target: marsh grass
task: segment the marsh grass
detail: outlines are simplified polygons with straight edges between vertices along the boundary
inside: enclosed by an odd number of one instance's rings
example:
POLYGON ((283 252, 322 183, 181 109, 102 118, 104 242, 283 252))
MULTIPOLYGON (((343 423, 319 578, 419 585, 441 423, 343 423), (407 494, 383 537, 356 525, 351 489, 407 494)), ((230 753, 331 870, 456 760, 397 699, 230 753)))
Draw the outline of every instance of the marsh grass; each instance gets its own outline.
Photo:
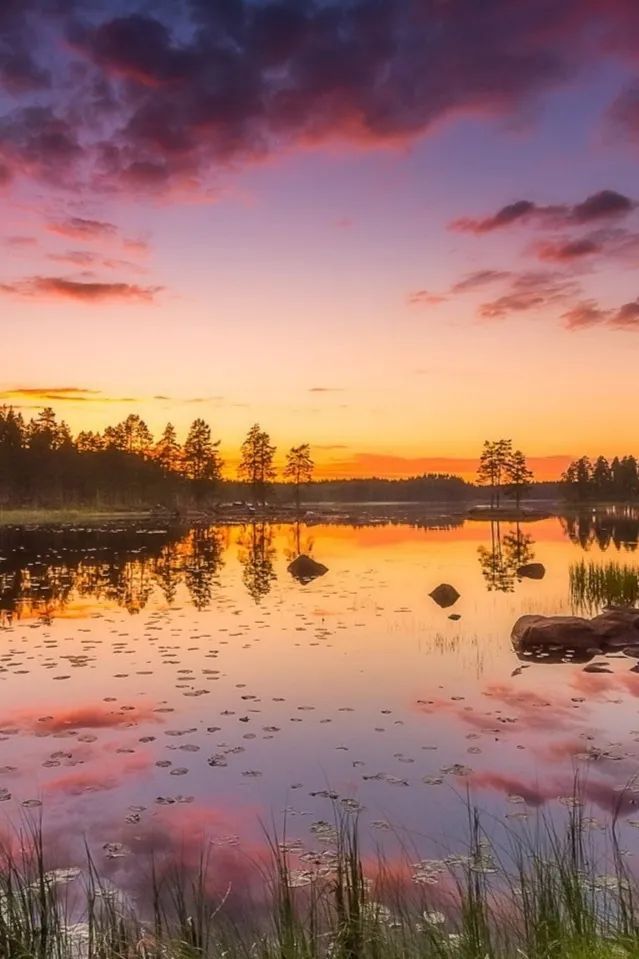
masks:
POLYGON ((204 855, 195 871, 176 869, 161 874, 152 866, 149 877, 150 909, 143 916, 125 893, 100 877, 88 850, 84 869, 48 871, 41 823, 20 833, 17 853, 4 851, 0 865, 0 958, 5 959, 622 959, 639 956, 639 930, 635 882, 626 867, 614 818, 607 831, 592 831, 592 822, 575 802, 561 828, 542 816, 520 830, 505 826, 500 842, 488 840, 477 812, 469 810, 469 840, 463 853, 435 861, 387 863, 380 852, 373 869, 361 853, 357 819, 338 815, 329 848, 306 859, 304 870, 297 859, 299 847, 271 837, 266 900, 254 913, 240 917, 227 908, 227 896, 212 900, 207 890, 210 863, 204 855))
POLYGON ((632 606, 636 604, 639 598, 639 567, 624 565, 613 561, 602 565, 582 560, 570 566, 569 581, 571 601, 575 609, 592 614, 607 605, 621 605, 632 606))

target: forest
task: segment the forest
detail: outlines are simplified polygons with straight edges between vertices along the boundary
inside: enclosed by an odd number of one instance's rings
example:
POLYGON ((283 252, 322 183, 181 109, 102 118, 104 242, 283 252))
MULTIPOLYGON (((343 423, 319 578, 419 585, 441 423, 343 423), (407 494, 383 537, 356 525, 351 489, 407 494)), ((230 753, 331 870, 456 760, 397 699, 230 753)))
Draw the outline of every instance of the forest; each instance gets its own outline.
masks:
POLYGON ((314 503, 419 502, 459 504, 484 502, 498 507, 505 496, 518 507, 525 496, 545 501, 565 498, 571 501, 626 501, 639 497, 639 470, 634 456, 615 457, 610 463, 601 455, 593 463, 585 456, 570 464, 560 482, 536 482, 523 453, 508 440, 485 441, 475 484, 455 475, 440 473, 395 479, 382 477, 330 479, 316 479, 310 445, 306 442, 286 450, 280 470, 275 465, 277 451, 268 433, 255 423, 243 441, 235 478, 229 478, 208 422, 195 418, 182 442, 170 422, 156 439, 143 419, 135 413, 101 432, 83 431, 74 436, 66 423, 49 407, 27 421, 18 409, 0 406, 0 509, 33 508, 152 509, 158 507, 173 510, 235 502, 259 504, 301 505, 314 503))
POLYGON ((464 501, 475 488, 457 476, 438 474, 395 480, 381 478, 313 481, 314 465, 308 444, 291 447, 287 452, 283 468, 278 472, 274 464, 276 451, 268 433, 254 424, 241 447, 236 479, 224 478, 218 440, 213 439, 211 428, 202 418, 195 419, 182 443, 173 425, 169 423, 156 440, 144 420, 134 413, 100 433, 87 430, 74 435, 49 407, 28 421, 11 406, 0 409, 0 508, 160 508, 174 509, 236 501, 291 503, 322 501, 464 501))

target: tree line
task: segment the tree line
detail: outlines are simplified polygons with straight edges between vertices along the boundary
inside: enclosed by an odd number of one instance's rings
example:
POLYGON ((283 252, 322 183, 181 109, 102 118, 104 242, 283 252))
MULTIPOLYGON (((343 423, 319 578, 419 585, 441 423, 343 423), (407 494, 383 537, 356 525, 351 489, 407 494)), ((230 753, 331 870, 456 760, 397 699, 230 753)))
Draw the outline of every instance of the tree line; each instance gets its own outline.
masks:
POLYGON ((562 476, 562 481, 569 499, 580 501, 599 501, 632 500, 639 497, 639 467, 636 458, 632 455, 627 455, 620 458, 616 456, 610 462, 605 456, 598 456, 593 463, 587 456, 583 456, 571 463, 562 476))
MULTIPOLYGON (((74 437, 65 421, 58 420, 53 409, 46 408, 27 421, 20 412, 9 406, 0 407, 0 506, 96 505, 107 506, 174 502, 181 499, 203 500, 215 495, 222 482, 223 462, 219 452, 220 441, 213 438, 209 424, 199 417, 193 421, 182 444, 172 423, 168 423, 157 440, 140 415, 131 414, 116 425, 106 427, 103 432, 82 431, 74 437)), ((256 424, 250 430, 242 445, 237 479, 249 487, 255 502, 264 503, 268 488, 277 475, 274 463, 276 449, 267 433, 256 424)), ((314 466, 308 443, 288 449, 282 474, 283 479, 294 486, 299 503, 301 485, 311 482, 314 466)))

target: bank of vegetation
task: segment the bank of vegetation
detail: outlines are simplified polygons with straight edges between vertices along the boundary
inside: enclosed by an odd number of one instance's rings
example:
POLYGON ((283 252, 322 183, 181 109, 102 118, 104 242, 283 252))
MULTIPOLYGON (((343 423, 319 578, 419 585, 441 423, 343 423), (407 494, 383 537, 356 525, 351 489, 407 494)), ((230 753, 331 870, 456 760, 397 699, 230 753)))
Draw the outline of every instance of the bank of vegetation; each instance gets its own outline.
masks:
POLYGON ((201 861, 188 869, 178 863, 152 862, 146 885, 135 898, 101 875, 89 853, 81 866, 51 868, 40 826, 24 831, 13 847, 5 848, 0 864, 0 955, 13 959, 318 959, 630 959, 639 955, 639 920, 636 882, 619 847, 615 820, 604 839, 593 840, 592 821, 577 804, 570 809, 565 830, 541 818, 534 828, 516 833, 508 829, 497 843, 485 836, 477 815, 471 812, 468 848, 438 860, 418 860, 405 853, 401 863, 367 859, 361 851, 356 820, 321 824, 322 849, 307 853, 299 843, 271 841, 269 861, 253 864, 263 892, 246 897, 247 888, 235 889, 231 872, 227 887, 217 865, 203 849, 201 861))

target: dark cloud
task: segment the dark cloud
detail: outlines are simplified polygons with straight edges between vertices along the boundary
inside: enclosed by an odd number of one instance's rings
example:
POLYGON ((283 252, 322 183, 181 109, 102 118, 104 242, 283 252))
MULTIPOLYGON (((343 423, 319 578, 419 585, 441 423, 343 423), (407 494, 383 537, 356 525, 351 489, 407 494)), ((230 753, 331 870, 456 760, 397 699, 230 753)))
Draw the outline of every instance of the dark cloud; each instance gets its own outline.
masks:
POLYGON ((479 306, 479 317, 486 320, 503 319, 511 315, 536 311, 551 306, 562 305, 579 295, 580 288, 573 279, 556 272, 539 271, 522 273, 514 276, 504 294, 479 306))
POLYGON ((510 276, 510 272, 491 269, 483 269, 485 270, 476 271, 467 275, 453 285, 450 292, 456 294, 470 292, 483 287, 492 283, 502 281, 510 276))
POLYGON ((603 190, 590 196, 584 201, 576 205, 570 210, 569 218, 576 223, 590 223, 597 220, 623 216, 634 210, 637 204, 625 196, 613 190, 603 190))
POLYGON ((68 251, 64 253, 49 253, 47 258, 54 262, 66 263, 77 266, 88 266, 93 265, 96 261, 97 255, 90 251, 68 251))
POLYGON ((6 237, 5 242, 8 246, 18 247, 31 246, 37 245, 38 241, 36 237, 25 235, 13 235, 6 237))
POLYGON ((97 302, 113 300, 151 301, 161 288, 157 287, 144 287, 134 284, 119 282, 77 281, 59 277, 48 277, 36 276, 14 282, 0 284, 0 292, 26 297, 61 298, 84 302, 97 302))
POLYGON ((407 298, 409 305, 419 306, 420 305, 437 305, 445 301, 446 297, 444 295, 433 293, 424 289, 410 293, 407 298))
POLYGON ((79 141, 79 132, 69 120, 56 114, 53 106, 36 106, 30 105, 13 111, 0 118, 0 178, 9 179, 17 172, 63 186, 71 186, 74 178, 73 171, 76 163, 81 160, 84 153, 79 141))
POLYGON ((629 198, 613 190, 605 189, 589 196, 582 202, 572 205, 540 205, 528 200, 521 200, 501 208, 496 214, 481 218, 464 217, 451 222, 450 228, 459 232, 469 232, 479 235, 495 231, 522 222, 532 222, 536 225, 545 226, 558 226, 581 225, 625 216, 634 210, 637 204, 629 198))
POLYGON ((54 221, 47 224, 47 228, 50 232, 67 237, 82 239, 88 239, 110 237, 117 235, 117 227, 111 223, 99 220, 76 217, 72 217, 65 220, 59 221, 54 221))
POLYGON ((637 299, 624 304, 620 307, 611 309, 601 307, 595 300, 588 300, 580 302, 561 315, 567 329, 576 330, 596 326, 602 326, 620 330, 634 331, 639 332, 639 297, 637 299))
POLYGON ((630 141, 635 143, 639 142, 639 83, 625 90, 613 103, 609 111, 608 118, 613 131, 620 136, 622 142, 630 141))
POLYGON ((540 243, 536 249, 537 256, 542 260, 552 262, 570 262, 598 254, 603 252, 603 245, 590 237, 585 237, 580 239, 555 242, 549 241, 540 243))
MULTIPOLYGON (((140 0, 115 5, 109 0, 4 0, 0 10, 0 86, 18 106, 0 126, 0 159, 9 177, 11 169, 71 187, 144 189, 195 188, 214 171, 267 154, 290 144, 314 144, 336 139, 372 145, 406 141, 427 133, 446 118, 477 114, 507 116, 520 110, 533 98, 567 80, 591 60, 596 36, 604 34, 610 54, 629 57, 628 26, 637 19, 632 7, 619 1, 603 5, 591 0, 482 0, 353 0, 346 2, 311 0, 189 0, 179 4, 153 4, 140 0)), ((533 201, 522 200, 486 219, 485 229, 495 229, 529 216, 533 201)))
POLYGON ((537 213, 539 208, 531 201, 521 200, 507 205, 500 209, 496 214, 479 219, 467 218, 460 218, 451 223, 451 229, 461 232, 470 232, 478 234, 490 232, 530 218, 533 214, 537 213))

